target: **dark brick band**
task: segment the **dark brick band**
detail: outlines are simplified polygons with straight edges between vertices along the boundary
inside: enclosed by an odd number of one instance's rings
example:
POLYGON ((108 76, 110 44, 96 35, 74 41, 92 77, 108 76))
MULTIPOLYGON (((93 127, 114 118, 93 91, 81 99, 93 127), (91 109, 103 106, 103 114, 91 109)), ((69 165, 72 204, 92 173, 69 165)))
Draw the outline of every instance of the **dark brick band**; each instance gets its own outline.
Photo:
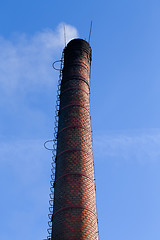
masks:
POLYGON ((58 135, 63 131, 70 128, 81 128, 87 131, 88 132, 90 131, 86 128, 82 126, 74 125, 73 126, 69 126, 65 127, 58 132, 57 135, 58 135))
POLYGON ((79 75, 73 75, 67 78, 62 80, 62 86, 65 81, 65 83, 72 80, 76 80, 74 79, 79 80, 85 82, 88 86, 89 88, 89 84, 87 80, 79 75))
POLYGON ((69 148, 71 149, 67 149, 61 152, 57 155, 57 158, 61 155, 66 152, 73 151, 81 151, 89 154, 89 152, 85 150, 76 148, 69 148))
POLYGON ((61 94, 61 95, 66 92, 70 90, 74 90, 72 89, 83 91, 87 94, 88 94, 90 93, 80 88, 76 87, 71 87, 73 88, 69 88, 64 90, 63 91, 61 94))
POLYGON ((54 185, 55 187, 56 182, 62 178, 66 176, 73 175, 78 175, 83 176, 90 179, 92 181, 93 181, 95 180, 86 175, 82 173, 78 172, 70 172, 72 173, 68 173, 61 176, 57 179, 55 180, 54 185))
MULTIPOLYGON (((78 209, 84 209, 90 212, 95 215, 96 215, 94 212, 89 209, 85 207, 79 206, 72 206, 74 205, 66 207, 60 209, 55 213, 53 214, 53 218, 51 219, 53 219, 56 214, 62 211, 72 208, 78 208, 76 209, 80 208, 78 209)), ((54 220, 52 220, 52 221, 53 221, 54 220)))
POLYGON ((72 107, 76 106, 77 107, 81 107, 85 109, 90 113, 90 112, 85 106, 78 104, 71 104, 67 105, 60 109, 60 110, 64 110, 63 109, 73 106, 72 107))

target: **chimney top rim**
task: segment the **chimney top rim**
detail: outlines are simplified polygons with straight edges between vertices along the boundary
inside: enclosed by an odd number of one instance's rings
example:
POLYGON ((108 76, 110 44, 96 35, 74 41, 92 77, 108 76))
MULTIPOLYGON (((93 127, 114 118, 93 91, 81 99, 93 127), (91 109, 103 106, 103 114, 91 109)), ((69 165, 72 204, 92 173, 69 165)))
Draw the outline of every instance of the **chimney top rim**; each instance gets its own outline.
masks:
POLYGON ((64 49, 64 53, 66 54, 68 52, 75 51, 73 50, 81 49, 88 53, 89 57, 90 55, 90 61, 92 57, 92 50, 90 45, 86 40, 79 38, 75 38, 71 40, 64 49))

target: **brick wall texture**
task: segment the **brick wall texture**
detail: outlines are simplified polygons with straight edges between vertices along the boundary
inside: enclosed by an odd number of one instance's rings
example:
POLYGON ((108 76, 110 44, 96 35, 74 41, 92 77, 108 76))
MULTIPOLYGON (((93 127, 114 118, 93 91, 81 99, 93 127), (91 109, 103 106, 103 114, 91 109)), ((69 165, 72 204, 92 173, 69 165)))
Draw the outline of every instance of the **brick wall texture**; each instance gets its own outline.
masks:
POLYGON ((67 46, 64 51, 64 62, 63 75, 61 85, 60 105, 57 141, 56 173, 55 177, 54 194, 54 205, 52 223, 52 240, 98 240, 98 231, 96 205, 95 189, 94 174, 94 167, 92 149, 92 142, 90 118, 89 80, 89 72, 91 60, 91 49, 89 44, 85 41, 81 39, 73 39, 67 46))

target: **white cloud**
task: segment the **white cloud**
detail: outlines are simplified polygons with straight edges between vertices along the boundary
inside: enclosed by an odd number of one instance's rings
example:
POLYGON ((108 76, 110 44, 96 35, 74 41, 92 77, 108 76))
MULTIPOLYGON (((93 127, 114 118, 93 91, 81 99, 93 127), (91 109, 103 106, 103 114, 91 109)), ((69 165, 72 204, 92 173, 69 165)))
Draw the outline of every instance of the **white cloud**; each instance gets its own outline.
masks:
POLYGON ((116 133, 111 133, 99 135, 100 136, 95 136, 94 141, 94 147, 96 158, 98 159, 102 158, 108 160, 115 158, 115 159, 129 161, 135 161, 143 164, 149 162, 154 162, 160 160, 160 129, 154 129, 156 130, 151 129, 153 130, 141 130, 131 131, 127 133, 126 132, 116 133))
POLYGON ((44 141, 42 140, 21 140, 13 141, 9 141, 9 139, 6 143, 5 141, 1 142, 0 157, 0 162, 3 167, 6 164, 11 168, 16 175, 16 177, 20 178, 21 183, 24 182, 24 183, 28 183, 31 181, 36 181, 36 178, 40 176, 44 170, 45 165, 46 161, 44 160, 46 152, 43 146, 44 141), (22 169, 24 169, 23 173, 22 169))
MULTIPOLYGON (((62 50, 64 46, 64 33, 63 24, 60 24, 55 31, 48 29, 35 33, 32 37, 25 34, 21 34, 17 35, 11 40, 4 39, 1 35, 0 38, 0 88, 0 92, 2 92, 9 95, 14 92, 22 90, 26 91, 26 89, 34 87, 36 88, 44 86, 50 86, 53 82, 53 76, 54 74, 51 65, 53 61, 57 60, 57 56, 60 57, 62 50)), ((66 32, 67 42, 78 35, 77 30, 72 26, 65 24, 65 28, 66 32)))
POLYGON ((44 149, 43 144, 44 140, 24 140, 1 142, 0 157, 0 186, 3 193, 0 200, 1 212, 3 217, 2 226, 2 230, 0 234, 0 239, 9 239, 11 235, 13 240, 19 240, 23 238, 24 240, 41 238, 42 240, 47 234, 46 230, 47 228, 48 215, 49 187, 51 160, 51 154, 44 149))

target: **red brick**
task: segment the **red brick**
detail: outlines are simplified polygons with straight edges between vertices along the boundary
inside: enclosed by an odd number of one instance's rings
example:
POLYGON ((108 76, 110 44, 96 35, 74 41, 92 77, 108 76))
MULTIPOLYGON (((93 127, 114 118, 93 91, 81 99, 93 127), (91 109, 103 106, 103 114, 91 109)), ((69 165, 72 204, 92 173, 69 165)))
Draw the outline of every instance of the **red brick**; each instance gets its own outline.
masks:
POLYGON ((94 173, 92 146, 92 142, 90 116, 89 82, 89 72, 91 60, 91 49, 89 45, 86 41, 79 39, 75 39, 68 44, 64 51, 64 61, 63 76, 61 84, 60 106, 57 141, 57 149, 56 170, 54 196, 54 203, 52 223, 52 239, 57 240, 98 240, 98 233, 95 190, 94 173))

